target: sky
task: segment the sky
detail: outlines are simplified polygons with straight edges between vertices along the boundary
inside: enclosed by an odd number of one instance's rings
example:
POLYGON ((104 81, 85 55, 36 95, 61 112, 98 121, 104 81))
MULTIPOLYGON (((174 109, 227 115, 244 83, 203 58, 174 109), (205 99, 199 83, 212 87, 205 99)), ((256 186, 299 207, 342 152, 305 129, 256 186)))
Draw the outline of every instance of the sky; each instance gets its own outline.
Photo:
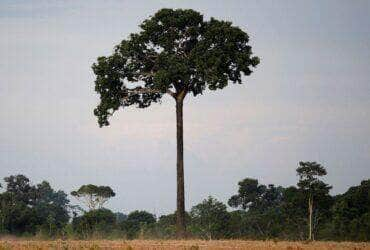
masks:
MULTIPOLYGON (((157 215, 173 212, 176 206, 176 154, 175 103, 170 97, 164 98, 162 104, 156 104, 146 109, 127 108, 114 114, 109 127, 99 128, 93 112, 100 98, 94 91, 94 75, 91 68, 97 57, 111 55, 114 46, 130 34, 139 30, 138 25, 161 8, 190 8, 201 12, 206 20, 212 17, 233 22, 249 34, 254 54, 261 58, 261 62, 252 75, 243 78, 243 85, 230 85, 222 91, 209 92, 197 97, 187 96, 184 108, 185 181, 187 210, 210 195, 224 202, 237 191, 237 183, 245 177, 257 178, 260 183, 288 186, 297 184, 296 170, 299 161, 317 161, 327 168, 328 174, 324 181, 333 186, 332 194, 339 194, 370 176, 370 1, 364 1, 192 1, 112 1, 61 1, 1 0, 0 5, 0 116, 0 178, 14 174, 25 174, 34 184, 47 179, 55 189, 61 189, 68 193, 84 184, 110 185, 117 194, 106 206, 112 210, 127 213, 136 209, 149 211, 157 215)), ((78 202, 70 197, 73 204, 78 202)))

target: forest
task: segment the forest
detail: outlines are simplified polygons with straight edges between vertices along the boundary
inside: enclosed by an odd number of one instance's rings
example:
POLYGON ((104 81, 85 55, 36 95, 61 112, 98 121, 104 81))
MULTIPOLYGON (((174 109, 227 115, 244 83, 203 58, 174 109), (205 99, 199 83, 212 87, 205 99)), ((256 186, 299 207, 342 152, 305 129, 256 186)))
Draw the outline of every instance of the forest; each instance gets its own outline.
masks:
MULTIPOLYGON (((328 192, 333 188, 320 178, 327 174, 325 168, 316 162, 300 162, 296 172, 298 179, 297 186, 282 187, 271 184, 265 185, 253 178, 244 178, 235 185, 235 194, 225 203, 209 196, 186 212, 187 237, 195 239, 255 239, 304 240, 308 238, 313 240, 370 241, 370 179, 364 180, 356 186, 352 186, 344 194, 332 195, 328 192)), ((176 213, 157 216, 146 211, 138 210, 126 214, 119 211, 111 211, 104 206, 116 194, 109 186, 84 185, 69 194, 61 190, 55 190, 47 180, 36 184, 22 174, 5 177, 0 195, 0 235, 13 235, 17 237, 32 237, 43 239, 170 239, 176 238, 176 213), (80 201, 80 205, 73 205, 71 200, 80 201)))

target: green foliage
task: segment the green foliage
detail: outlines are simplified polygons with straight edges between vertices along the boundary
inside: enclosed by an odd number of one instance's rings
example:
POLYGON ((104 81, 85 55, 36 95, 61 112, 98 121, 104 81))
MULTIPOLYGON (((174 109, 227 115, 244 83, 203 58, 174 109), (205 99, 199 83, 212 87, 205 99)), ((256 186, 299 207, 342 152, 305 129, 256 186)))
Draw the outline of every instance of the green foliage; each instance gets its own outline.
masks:
POLYGON ((115 196, 115 194, 113 190, 108 186, 98 186, 91 184, 87 184, 89 185, 83 185, 76 191, 72 191, 71 194, 73 196, 80 200, 83 203, 91 210, 98 208, 102 208, 104 204, 105 203, 111 198, 115 196))
POLYGON ((244 237, 249 234, 249 230, 250 230, 249 224, 247 222, 247 215, 248 213, 244 210, 235 210, 237 211, 232 211, 230 212, 229 225, 228 236, 235 239, 244 237))
POLYGON ((285 188, 283 192, 283 197, 281 205, 282 215, 282 219, 284 223, 284 227, 282 229, 282 235, 286 238, 290 240, 302 240, 306 238, 307 232, 306 234, 307 229, 306 224, 307 226, 307 207, 306 196, 302 190, 292 186, 291 187, 285 188))
POLYGON ((282 202, 284 189, 281 187, 276 187, 272 185, 265 186, 258 183, 258 180, 246 178, 238 183, 239 187, 238 194, 234 195, 230 198, 228 203, 232 207, 238 208, 239 207, 247 211, 240 221, 244 225, 244 229, 242 229, 243 235, 254 238, 267 238, 278 237, 281 231, 282 202))
POLYGON ((276 187, 272 185, 267 186, 258 184, 258 180, 247 178, 238 183, 239 187, 238 194, 231 197, 228 202, 229 206, 236 208, 240 207, 241 209, 260 210, 258 211, 266 210, 272 207, 281 202, 282 196, 282 187, 276 187))
POLYGON ((331 199, 329 195, 329 191, 332 187, 320 180, 319 177, 326 175, 327 173, 325 168, 319 164, 315 162, 299 162, 299 166, 296 170, 299 177, 299 181, 297 185, 304 193, 308 202, 308 224, 309 230, 308 239, 311 241, 319 229, 319 223, 323 217, 328 216, 328 209, 331 205, 331 199))
MULTIPOLYGON (((157 236, 160 238, 175 238, 176 234, 176 214, 174 213, 172 214, 164 215, 160 216, 157 222, 156 226, 157 232, 157 236)), ((190 221, 189 218, 189 214, 186 218, 189 219, 186 221, 190 221)))
POLYGON ((0 228, 1 232, 6 233, 18 234, 18 235, 27 233, 34 234, 38 231, 42 231, 49 236, 54 235, 62 229, 68 221, 69 217, 68 212, 68 205, 69 201, 66 194, 62 191, 54 191, 48 182, 44 181, 36 186, 31 185, 29 179, 23 175, 17 175, 4 178, 6 185, 6 191, 0 194, 0 228))
POLYGON ((298 187, 306 191, 310 195, 316 196, 317 195, 324 195, 328 193, 331 188, 331 187, 319 180, 319 177, 323 176, 327 174, 325 168, 318 163, 314 162, 299 162, 299 166, 296 171, 297 171, 297 175, 299 176, 299 182, 297 183, 298 187))
POLYGON ((92 67, 96 76, 95 89, 100 95, 100 103, 94 111, 100 126, 109 125, 108 118, 121 107, 136 105, 140 108, 144 108, 150 106, 152 102, 159 102, 164 93, 169 93, 176 98, 180 96, 184 97, 189 92, 195 96, 203 93, 206 88, 213 90, 221 89, 227 86, 229 81, 236 83, 241 83, 241 75, 251 75, 253 67, 259 65, 259 58, 252 56, 252 51, 247 33, 229 22, 221 21, 212 18, 208 21, 204 20, 202 15, 194 10, 172 9, 161 9, 140 25, 140 32, 132 34, 115 47, 114 53, 107 57, 99 57, 92 67))
POLYGON ((332 234, 336 236, 336 239, 370 241, 370 179, 361 182, 361 185, 352 187, 345 193, 336 197, 335 202, 332 209, 333 215, 333 220, 332 234))
MULTIPOLYGON (((167 239, 175 239, 176 237, 176 212, 174 213, 160 216, 156 224, 155 228, 155 232, 153 232, 153 234, 156 238, 167 239)), ((185 215, 185 220, 186 224, 190 224, 191 223, 191 219, 190 214, 186 212, 185 215)))
POLYGON ((83 238, 88 238, 93 236, 97 237, 109 235, 115 228, 116 224, 116 218, 115 214, 111 211, 103 208, 104 209, 99 209, 93 210, 86 212, 83 216, 75 217, 72 222, 73 229, 76 234, 83 238))
POLYGON ((216 238, 224 238, 228 231, 228 224, 230 216, 226 209, 226 205, 221 202, 210 196, 209 195, 208 199, 203 200, 203 202, 197 205, 192 208, 190 213, 191 219, 191 232, 203 238, 211 239, 216 238))
POLYGON ((264 192, 265 186, 261 185, 258 185, 258 181, 259 180, 246 178, 238 183, 239 187, 238 194, 231 197, 228 202, 229 206, 237 208, 238 207, 245 209, 255 205, 256 201, 260 198, 263 192, 264 192))
POLYGON ((120 212, 116 212, 115 214, 117 223, 120 223, 126 220, 128 216, 127 215, 120 212))
POLYGON ((36 186, 36 196, 34 208, 35 214, 40 221, 44 220, 44 223, 38 228, 43 231, 48 235, 55 235, 59 230, 63 228, 69 219, 67 203, 68 205, 69 201, 67 198, 67 194, 62 191, 55 192, 51 187, 49 183, 44 181, 36 186))
MULTIPOLYGON (((159 238, 166 239, 175 237, 176 227, 176 217, 175 213, 160 216, 157 221, 154 215, 144 211, 134 211, 126 215, 119 213, 114 213, 107 209, 98 209, 85 212, 80 216, 74 216, 72 221, 68 224, 69 216, 68 212, 69 204, 67 196, 63 191, 54 191, 48 182, 44 181, 36 185, 31 185, 26 176, 12 176, 7 178, 4 192, 0 194, 0 222, 1 234, 11 234, 40 239, 47 239, 52 237, 83 238, 104 238, 108 239, 123 238, 159 238)), ((246 178, 238 183, 239 189, 237 193, 229 204, 242 209, 229 212, 225 204, 211 197, 192 207, 190 213, 185 215, 191 237, 198 238, 273 239, 304 240, 307 236, 307 189, 292 186, 286 188, 260 184, 257 180, 246 178)), ((359 186, 350 187, 347 192, 333 197, 328 194, 327 185, 315 190, 314 230, 315 239, 324 240, 370 241, 370 180, 363 180, 359 186)))
POLYGON ((145 233, 145 231, 152 229, 156 221, 156 219, 154 215, 148 212, 144 211, 134 211, 129 214, 128 213, 127 219, 120 223, 120 225, 121 229, 125 232, 128 238, 133 238, 141 236, 145 233))

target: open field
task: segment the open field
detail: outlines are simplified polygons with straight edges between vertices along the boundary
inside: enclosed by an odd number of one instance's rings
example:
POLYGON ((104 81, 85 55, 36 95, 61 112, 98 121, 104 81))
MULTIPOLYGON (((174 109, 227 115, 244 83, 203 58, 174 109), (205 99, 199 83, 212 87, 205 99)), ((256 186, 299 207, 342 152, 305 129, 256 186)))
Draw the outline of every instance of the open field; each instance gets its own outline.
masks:
POLYGON ((271 241, 241 241, 237 240, 217 241, 183 240, 185 241, 165 240, 143 240, 121 241, 117 240, 111 241, 106 240, 88 241, 52 241, 2 240, 0 243, 0 250, 11 249, 36 249, 38 250, 49 249, 122 249, 126 250, 133 249, 149 249, 162 250, 179 249, 184 250, 209 249, 207 250, 214 249, 218 250, 223 249, 254 249, 258 250, 269 249, 269 250, 276 249, 298 250, 309 249, 350 249, 355 250, 366 249, 370 249, 370 243, 335 242, 314 242, 310 243, 281 241, 277 242, 271 241))

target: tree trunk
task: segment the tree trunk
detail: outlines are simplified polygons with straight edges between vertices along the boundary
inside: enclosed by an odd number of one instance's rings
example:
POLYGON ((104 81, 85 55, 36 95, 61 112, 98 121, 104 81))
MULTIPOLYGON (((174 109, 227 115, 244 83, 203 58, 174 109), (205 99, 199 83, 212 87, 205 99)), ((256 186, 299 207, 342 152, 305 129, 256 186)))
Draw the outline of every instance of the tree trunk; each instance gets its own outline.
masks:
POLYGON ((313 197, 310 196, 309 199, 308 203, 309 221, 309 231, 308 240, 312 241, 312 221, 313 205, 313 197))
POLYGON ((176 125, 177 131, 177 210, 176 214, 177 220, 176 224, 177 230, 177 238, 184 238, 186 233, 185 218, 185 207, 184 184, 184 169, 183 146, 183 98, 179 96, 176 100, 176 121, 177 127, 176 125))

